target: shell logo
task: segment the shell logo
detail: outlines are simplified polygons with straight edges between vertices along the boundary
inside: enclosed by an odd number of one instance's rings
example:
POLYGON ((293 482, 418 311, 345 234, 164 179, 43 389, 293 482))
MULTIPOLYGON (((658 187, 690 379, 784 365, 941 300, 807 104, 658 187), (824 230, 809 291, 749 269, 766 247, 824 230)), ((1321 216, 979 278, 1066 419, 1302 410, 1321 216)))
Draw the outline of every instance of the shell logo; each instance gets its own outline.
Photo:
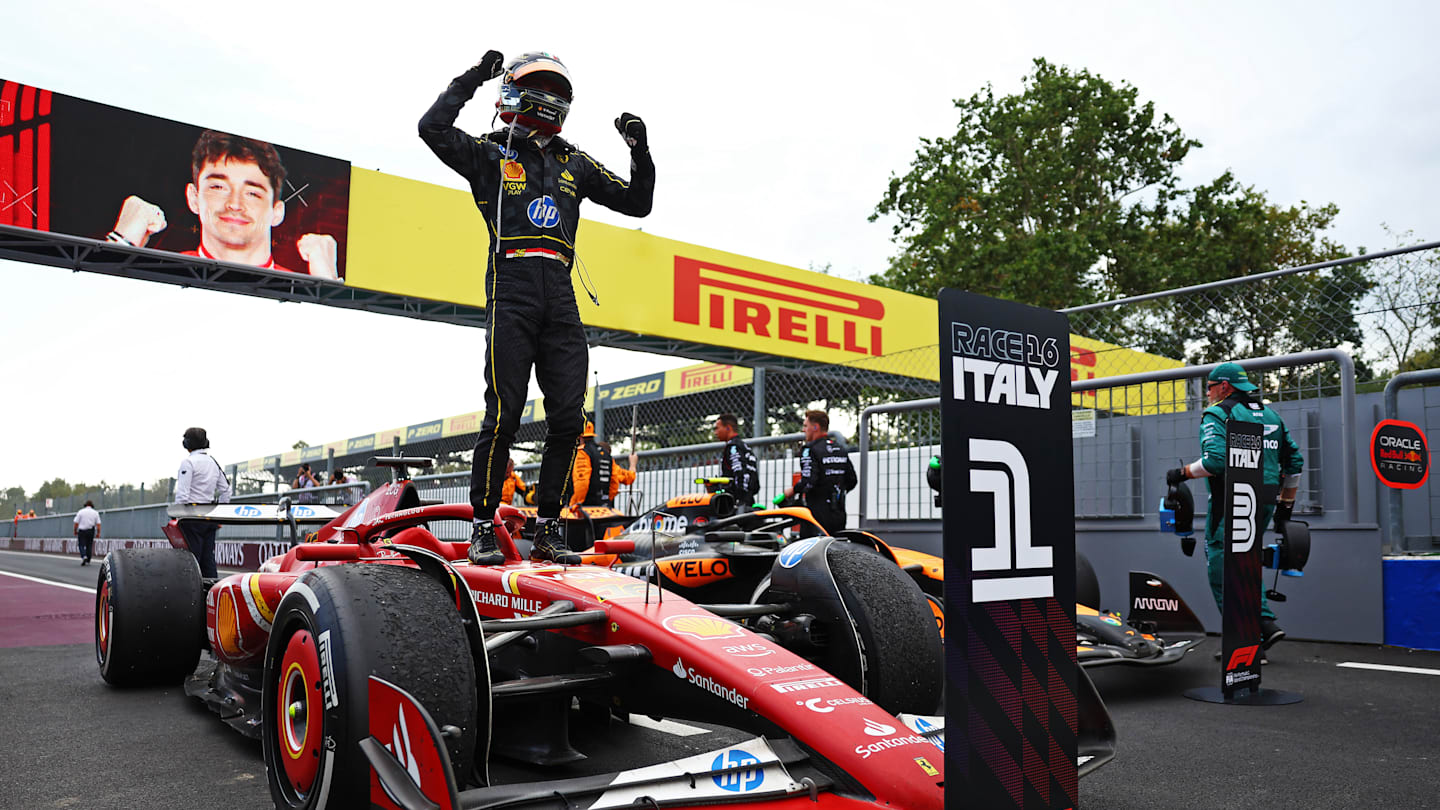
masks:
POLYGON ((742 637, 743 633, 737 625, 714 616, 708 616, 688 614, 668 617, 661 623, 671 632, 700 639, 709 639, 742 637))

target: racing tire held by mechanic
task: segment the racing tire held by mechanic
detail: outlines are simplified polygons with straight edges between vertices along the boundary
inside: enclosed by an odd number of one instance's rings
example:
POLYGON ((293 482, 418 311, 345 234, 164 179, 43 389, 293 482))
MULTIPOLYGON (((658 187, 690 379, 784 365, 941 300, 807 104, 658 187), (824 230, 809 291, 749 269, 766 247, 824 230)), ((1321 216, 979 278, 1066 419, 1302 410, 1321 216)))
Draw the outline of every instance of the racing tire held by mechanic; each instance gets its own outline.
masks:
MULTIPOLYGON (((401 566, 344 564, 317 568, 301 577, 278 604, 265 655, 262 706, 263 753, 271 795, 276 808, 369 807, 372 771, 359 743, 370 735, 369 676, 376 675, 414 696, 441 729, 451 725, 460 732, 444 737, 454 775, 472 773, 477 741, 477 697, 475 667, 460 615, 445 588, 424 572, 401 566)), ((488 737, 488 719, 482 732, 488 737)))
MULTIPOLYGON (((943 686, 943 652, 937 625, 929 604, 912 577, 870 548, 837 541, 827 548, 827 561, 860 644, 860 661, 852 661, 842 645, 829 645, 815 662, 891 713, 933 714, 940 704, 943 686)), ((771 595, 761 592, 758 602, 771 601, 771 595)), ((830 633, 841 632, 843 628, 830 628, 830 633)))
POLYGON ((167 548, 116 550, 107 555, 98 572, 95 607, 95 653, 103 680, 115 686, 138 687, 179 683, 196 669, 205 635, 205 604, 202 578, 196 558, 189 551, 167 548))

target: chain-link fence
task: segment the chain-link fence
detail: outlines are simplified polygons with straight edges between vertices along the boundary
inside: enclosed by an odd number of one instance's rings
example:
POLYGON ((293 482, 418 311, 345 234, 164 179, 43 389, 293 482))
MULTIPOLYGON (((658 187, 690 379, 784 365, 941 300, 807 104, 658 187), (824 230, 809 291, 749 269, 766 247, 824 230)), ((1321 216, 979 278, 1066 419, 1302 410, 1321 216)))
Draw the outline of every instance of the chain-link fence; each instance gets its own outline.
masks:
MULTIPOLYGON (((1271 356, 1340 346, 1354 355, 1359 383, 1382 382, 1397 372, 1440 365, 1440 254, 1438 241, 1369 254, 1068 309, 1072 333, 1103 343, 1093 346, 1072 345, 1072 363, 1079 379, 1133 373, 1185 363, 1202 364, 1237 358, 1271 356)), ((1323 370, 1294 369, 1283 372, 1288 378, 1271 380, 1274 388, 1311 387, 1324 391, 1334 386, 1335 378, 1323 370), (1314 379, 1293 376, 1318 372, 1314 379)))

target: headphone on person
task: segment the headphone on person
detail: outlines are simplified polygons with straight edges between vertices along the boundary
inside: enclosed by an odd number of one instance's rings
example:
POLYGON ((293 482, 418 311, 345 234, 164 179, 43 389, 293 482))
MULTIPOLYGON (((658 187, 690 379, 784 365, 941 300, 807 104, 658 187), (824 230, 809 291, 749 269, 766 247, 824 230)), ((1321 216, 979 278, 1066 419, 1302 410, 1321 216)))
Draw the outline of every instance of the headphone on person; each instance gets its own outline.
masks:
POLYGON ((192 452, 196 450, 208 448, 210 446, 205 429, 197 427, 187 428, 182 437, 182 444, 185 449, 192 452))

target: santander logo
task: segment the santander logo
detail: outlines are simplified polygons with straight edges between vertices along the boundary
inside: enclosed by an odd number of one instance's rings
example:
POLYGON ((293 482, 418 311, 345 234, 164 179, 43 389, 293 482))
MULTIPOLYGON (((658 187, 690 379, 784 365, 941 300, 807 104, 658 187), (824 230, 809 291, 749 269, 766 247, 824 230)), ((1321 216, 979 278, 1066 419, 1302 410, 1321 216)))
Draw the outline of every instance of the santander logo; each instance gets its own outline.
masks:
POLYGON ((864 733, 870 736, 877 737, 883 737, 890 736, 896 733, 895 727, 866 718, 865 721, 864 733))

